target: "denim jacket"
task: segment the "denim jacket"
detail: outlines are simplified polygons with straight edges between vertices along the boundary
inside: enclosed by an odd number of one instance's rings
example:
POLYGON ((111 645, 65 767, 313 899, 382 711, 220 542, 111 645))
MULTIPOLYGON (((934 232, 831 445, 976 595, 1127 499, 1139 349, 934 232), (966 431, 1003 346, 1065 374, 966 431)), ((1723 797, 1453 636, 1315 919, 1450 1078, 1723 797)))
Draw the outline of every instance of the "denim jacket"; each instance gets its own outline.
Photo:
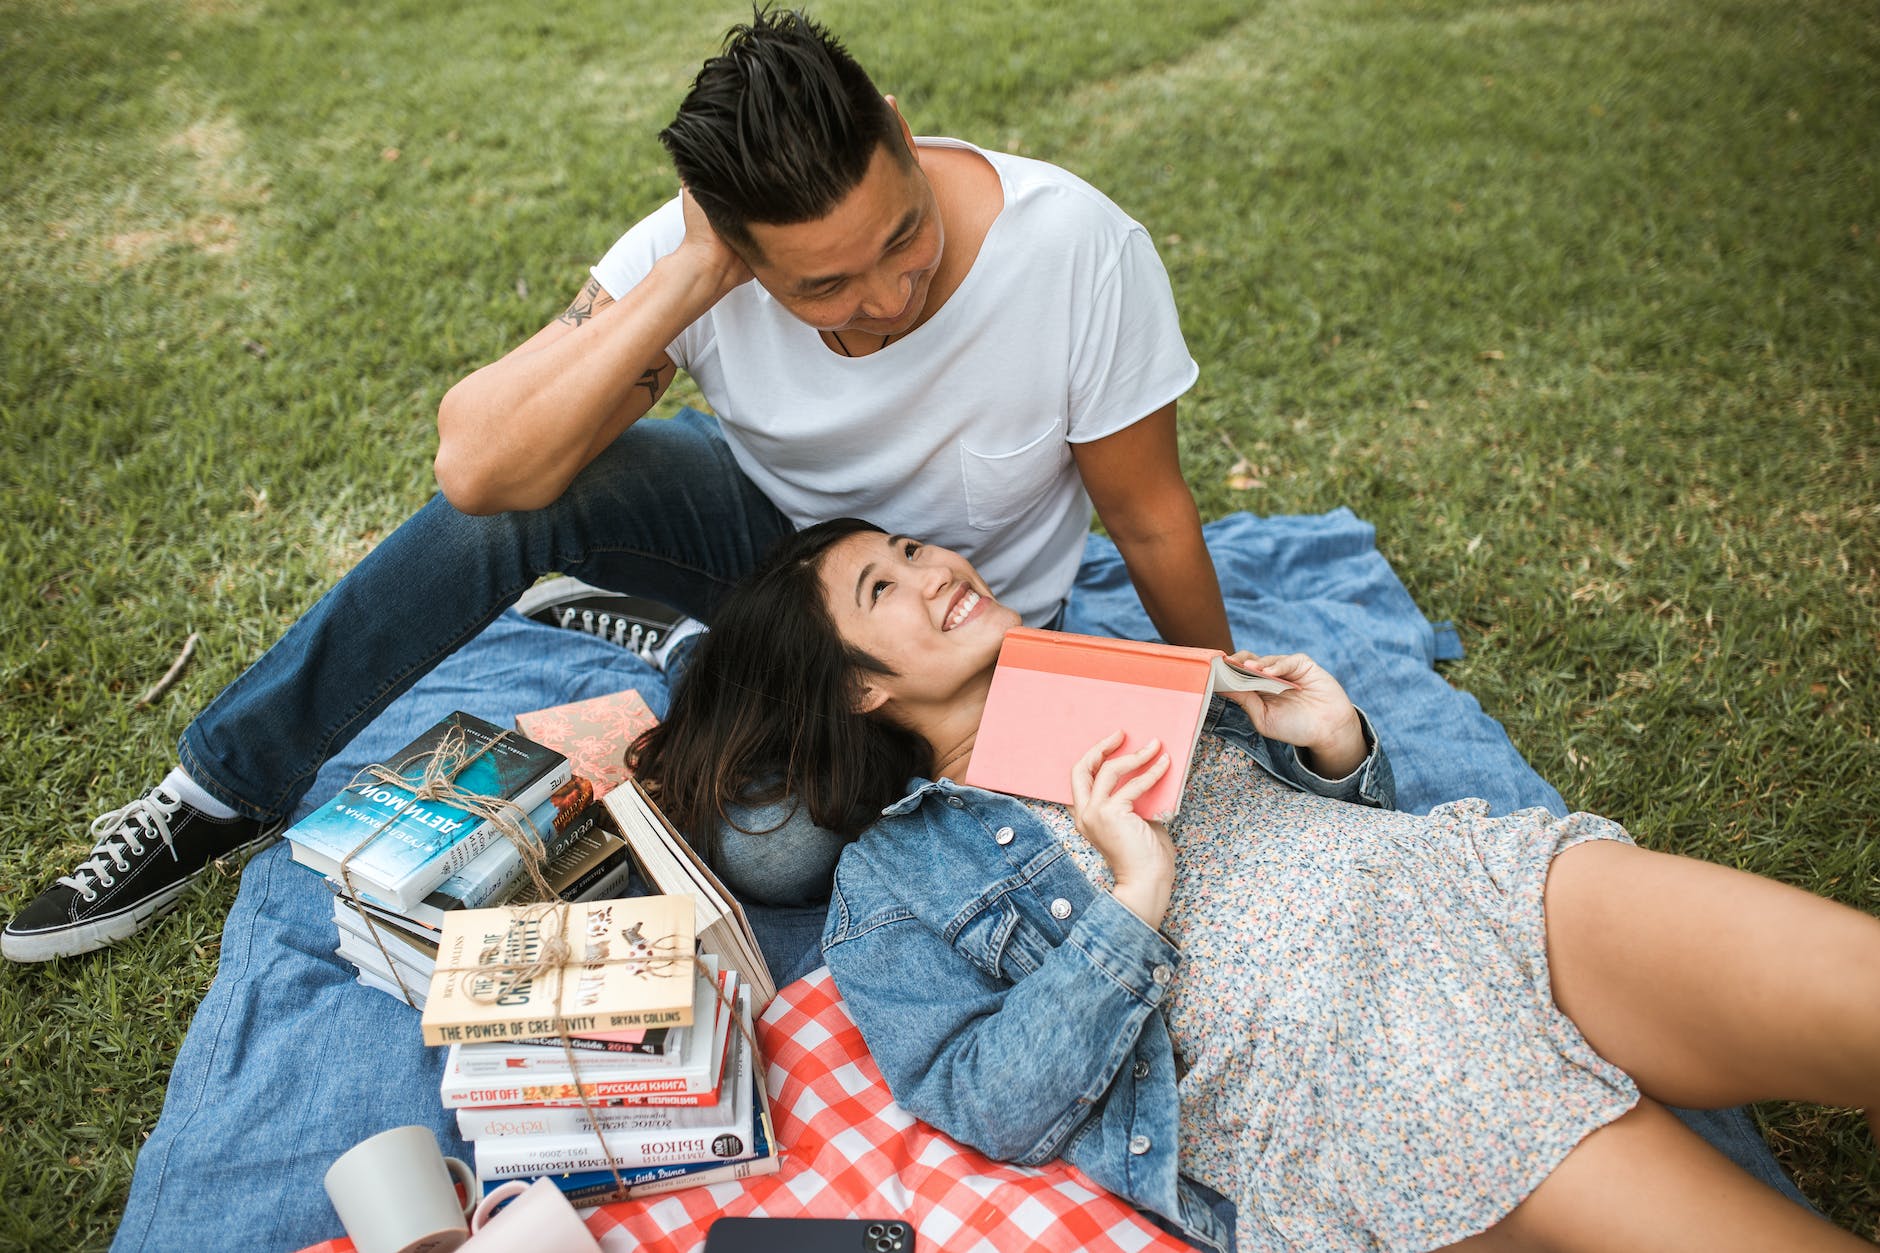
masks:
MULTIPOLYGON (((1062 1157, 1202 1248, 1231 1248, 1229 1233, 1198 1192, 1177 1174, 1178 1107, 1174 1050, 1160 1008, 1181 959, 1181 951, 1081 874, 1072 858, 1022 803, 1008 796, 944 781, 920 781, 840 856, 823 941, 824 958, 895 1098, 905 1109, 995 1159, 1031 1165, 1062 1157)), ((1368 719, 1361 714, 1369 755, 1345 780, 1324 780, 1302 765, 1293 747, 1258 735, 1239 706, 1216 697, 1203 727, 1244 751, 1255 766, 1288 787, 1385 809, 1395 801, 1391 770, 1368 719)))

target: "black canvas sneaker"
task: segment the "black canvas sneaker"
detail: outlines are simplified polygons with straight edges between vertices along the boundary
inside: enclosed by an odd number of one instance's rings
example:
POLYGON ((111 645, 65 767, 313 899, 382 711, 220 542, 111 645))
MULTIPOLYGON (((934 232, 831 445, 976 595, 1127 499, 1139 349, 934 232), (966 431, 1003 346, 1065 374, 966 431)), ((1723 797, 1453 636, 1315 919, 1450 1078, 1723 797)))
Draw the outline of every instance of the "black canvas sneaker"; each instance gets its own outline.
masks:
POLYGON ((0 951, 11 962, 32 962, 85 953, 124 939, 178 904, 184 892, 216 862, 236 858, 271 838, 276 828, 242 816, 220 821, 201 813, 161 785, 129 805, 96 818, 90 827, 95 844, 87 859, 35 899, 0 932, 0 951))
POLYGON ((605 591, 564 575, 537 584, 523 594, 514 608, 525 616, 561 628, 578 630, 618 644, 662 669, 671 645, 704 629, 703 624, 675 609, 647 598, 605 591))

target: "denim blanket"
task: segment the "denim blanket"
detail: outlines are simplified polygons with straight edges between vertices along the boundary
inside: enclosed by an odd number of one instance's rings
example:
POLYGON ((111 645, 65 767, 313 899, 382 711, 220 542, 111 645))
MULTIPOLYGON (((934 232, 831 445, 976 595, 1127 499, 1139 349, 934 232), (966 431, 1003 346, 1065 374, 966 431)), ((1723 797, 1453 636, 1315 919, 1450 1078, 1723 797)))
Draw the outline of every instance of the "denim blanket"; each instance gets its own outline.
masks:
MULTIPOLYGON (((247 1248, 293 1250, 340 1233, 320 1182, 326 1168, 344 1150, 377 1131, 414 1122, 435 1128, 448 1153, 470 1157, 436 1095, 444 1052, 420 1044, 414 1010, 355 983, 351 966, 333 954, 336 938, 328 891, 277 844, 250 862, 225 928, 218 973, 177 1056, 161 1118, 139 1155, 129 1204, 113 1249, 247 1248)), ((1263 652, 1306 651, 1340 679, 1371 716, 1392 757, 1402 808, 1419 811, 1462 796, 1483 796, 1497 813, 1535 805, 1564 813, 1560 795, 1534 772, 1475 699, 1449 685, 1432 663, 1462 655, 1454 632, 1429 623, 1375 547, 1373 528, 1343 509, 1320 516, 1260 518, 1238 513, 1205 528, 1239 646, 1263 652)), ((296 817, 331 795, 364 764, 386 759, 432 722, 457 708, 508 726, 517 713, 633 687, 663 716, 668 698, 663 675, 618 646, 508 614, 403 696, 323 769, 296 817)), ((1064 621, 1067 630, 1139 638, 1154 635, 1112 543, 1093 536, 1064 621)), ((779 985, 815 968, 822 918, 816 911, 753 910, 753 922, 779 985)), ((1693 1118, 1701 1133, 1752 1171, 1800 1200, 1740 1110, 1693 1118)))

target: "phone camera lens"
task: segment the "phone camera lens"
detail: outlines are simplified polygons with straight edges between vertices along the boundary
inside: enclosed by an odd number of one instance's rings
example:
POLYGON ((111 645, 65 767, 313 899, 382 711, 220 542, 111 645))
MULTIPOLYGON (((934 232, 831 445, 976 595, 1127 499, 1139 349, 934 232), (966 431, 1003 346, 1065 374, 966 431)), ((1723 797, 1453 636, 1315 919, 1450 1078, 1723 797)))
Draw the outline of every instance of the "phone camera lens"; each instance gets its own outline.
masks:
POLYGON ((870 1239, 879 1239, 884 1233, 886 1229, 881 1223, 873 1223, 867 1229, 867 1234, 870 1239))
POLYGON ((875 1241, 874 1246, 876 1253, 890 1253, 899 1246, 896 1242, 883 1235, 875 1241))

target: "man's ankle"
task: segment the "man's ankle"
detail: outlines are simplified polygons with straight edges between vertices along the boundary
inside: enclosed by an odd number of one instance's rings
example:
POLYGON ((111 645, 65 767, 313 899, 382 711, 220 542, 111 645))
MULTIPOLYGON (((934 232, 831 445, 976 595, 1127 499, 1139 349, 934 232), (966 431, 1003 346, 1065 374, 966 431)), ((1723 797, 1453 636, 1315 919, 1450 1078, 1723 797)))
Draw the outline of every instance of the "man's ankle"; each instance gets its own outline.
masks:
POLYGON ((239 816, 234 808, 214 797, 187 775, 180 763, 172 769, 160 785, 178 797, 187 805, 212 819, 225 820, 239 816))

